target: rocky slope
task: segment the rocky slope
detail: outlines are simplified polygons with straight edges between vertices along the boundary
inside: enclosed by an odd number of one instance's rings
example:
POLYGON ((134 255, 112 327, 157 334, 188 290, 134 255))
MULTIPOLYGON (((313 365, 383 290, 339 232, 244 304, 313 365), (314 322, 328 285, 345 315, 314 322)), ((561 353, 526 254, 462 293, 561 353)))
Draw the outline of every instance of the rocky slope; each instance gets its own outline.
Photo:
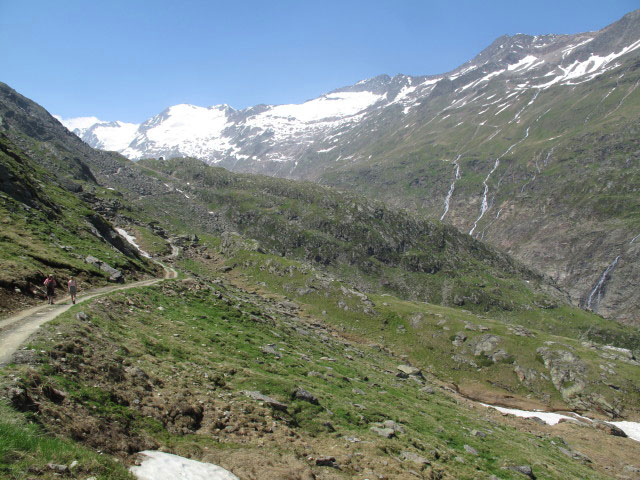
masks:
MULTIPOLYGON (((638 322, 640 296, 633 286, 639 278, 636 235, 640 234, 637 197, 638 179, 637 127, 640 98, 640 10, 599 31, 573 35, 503 36, 470 61, 451 72, 430 77, 380 76, 333 92, 300 105, 258 106, 238 112, 227 105, 204 108, 187 105, 174 106, 139 126, 129 145, 120 151, 132 158, 189 155, 236 170, 318 181, 380 197, 398 205, 421 210, 512 253, 521 260, 553 277, 569 291, 575 304, 629 322, 638 322)), ((109 134, 100 139, 83 137, 97 147, 110 141, 109 134)))

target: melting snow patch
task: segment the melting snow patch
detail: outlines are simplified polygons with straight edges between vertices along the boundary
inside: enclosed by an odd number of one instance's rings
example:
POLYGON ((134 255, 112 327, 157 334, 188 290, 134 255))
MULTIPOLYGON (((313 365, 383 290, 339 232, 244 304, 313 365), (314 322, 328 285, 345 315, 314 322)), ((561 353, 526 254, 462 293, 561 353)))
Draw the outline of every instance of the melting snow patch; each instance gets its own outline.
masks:
MULTIPOLYGON (((493 408, 501 412, 524 418, 532 418, 537 417, 549 425, 555 425, 563 418, 568 420, 575 421, 584 420, 589 422, 593 421, 590 418, 575 414, 571 416, 550 412, 532 411, 528 411, 509 408, 495 406, 481 403, 485 407, 493 408)), ((622 421, 609 421, 608 423, 617 427, 624 431, 630 439, 640 442, 640 422, 622 421)))
POLYGON ((136 248, 140 253, 143 257, 151 258, 151 257, 148 253, 141 249, 139 245, 135 242, 135 237, 126 232, 123 228, 119 228, 114 229, 123 237, 124 237, 126 241, 136 248))
POLYGON ((140 465, 130 467, 130 470, 137 479, 142 480, 239 480, 237 476, 219 466, 188 459, 176 455, 155 451, 144 451, 139 454, 144 457, 140 465))
POLYGON ((506 68, 511 71, 515 71, 523 69, 528 69, 535 65, 540 63, 537 57, 530 55, 528 55, 522 59, 515 64, 510 65, 506 68))
POLYGON ((574 417, 550 412, 528 411, 495 406, 482 403, 482 405, 492 408, 504 413, 524 418, 532 418, 536 417, 542 420, 549 425, 556 425, 562 418, 574 421, 579 421, 574 417))

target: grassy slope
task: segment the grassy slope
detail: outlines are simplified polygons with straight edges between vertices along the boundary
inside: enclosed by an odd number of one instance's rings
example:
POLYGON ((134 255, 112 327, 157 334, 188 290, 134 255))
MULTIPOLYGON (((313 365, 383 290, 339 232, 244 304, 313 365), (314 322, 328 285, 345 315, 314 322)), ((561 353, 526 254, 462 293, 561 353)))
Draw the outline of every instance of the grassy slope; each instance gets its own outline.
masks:
POLYGON ((28 298, 11 298, 12 291, 16 286, 26 293, 37 292, 45 276, 50 272, 54 272, 61 281, 72 274, 77 276, 82 288, 105 283, 110 276, 84 261, 87 255, 92 255, 125 272, 135 275, 139 272, 153 272, 157 268, 136 257, 128 257, 92 232, 90 220, 96 213, 75 194, 67 190, 53 177, 47 173, 7 139, 3 138, 0 153, 0 163, 6 180, 0 195, 0 221, 2 225, 0 236, 0 284, 6 289, 3 297, 2 310, 16 308, 16 301, 28 301, 28 298))
MULTIPOLYGON (((610 405, 626 406, 626 413, 634 416, 640 414, 634 406, 639 404, 640 397, 633 385, 637 380, 637 367, 618 361, 614 367, 617 374, 615 379, 601 377, 600 365, 607 362, 597 351, 582 343, 584 338, 612 340, 637 350, 639 338, 635 330, 598 317, 570 308, 495 315, 479 315, 468 311, 425 303, 402 300, 390 295, 372 294, 367 296, 373 305, 363 302, 359 295, 353 292, 350 285, 337 279, 332 280, 307 266, 276 257, 265 256, 254 252, 241 251, 225 263, 236 268, 251 285, 262 285, 305 304, 313 314, 325 319, 336 327, 365 338, 391 346, 398 351, 407 354, 424 367, 429 366, 440 378, 455 382, 463 387, 480 382, 486 391, 507 397, 513 393, 522 397, 532 394, 549 408, 567 408, 567 403, 579 405, 580 397, 564 399, 548 378, 544 379, 540 374, 548 375, 536 350, 547 342, 554 342, 575 353, 588 366, 586 396, 594 394, 603 395, 610 405), (466 345, 472 344, 475 337, 488 333, 498 335, 501 339, 500 347, 512 357, 507 361, 494 363, 461 347, 453 347, 451 339, 458 332, 463 332, 467 337, 466 345), (538 372, 535 381, 521 383, 514 371, 515 365, 538 372), (519 336, 513 330, 514 325, 525 325, 532 336, 519 336), (624 386, 619 392, 606 385, 612 381, 624 386), (470 330, 467 325, 487 327, 488 331, 470 330)), ((600 408, 596 403, 590 407, 600 408)))
MULTIPOLYGON (((513 309, 528 304, 553 304, 555 300, 543 292, 546 287, 542 278, 509 258, 439 223, 428 222, 400 211, 391 210, 380 204, 310 184, 264 177, 234 174, 190 160, 176 160, 165 162, 144 162, 140 168, 150 167, 182 180, 182 187, 207 210, 223 218, 229 229, 235 229, 247 237, 258 240, 261 248, 289 257, 313 262, 335 271, 366 289, 384 289, 407 298, 428 299, 433 303, 464 304, 473 310, 513 309), (522 277, 530 279, 530 284, 523 282, 522 277)), ((144 208, 154 208, 159 218, 173 216, 160 213, 179 209, 180 198, 159 195, 144 204, 144 208)), ((201 229, 192 218, 190 229, 201 229)), ((188 225, 177 225, 172 217, 173 226, 185 229, 188 225)))
MULTIPOLYGON (((311 469, 318 478, 348 478, 378 474, 393 478, 410 478, 409 470, 420 471, 420 465, 400 460, 400 452, 409 451, 423 456, 432 464, 421 472, 427 479, 432 472, 440 478, 488 478, 492 473, 501 478, 520 478, 502 466, 532 464, 538 478, 606 478, 586 465, 569 459, 558 450, 558 439, 551 436, 537 438, 492 420, 488 412, 469 410, 438 389, 432 394, 420 392, 421 383, 395 377, 395 366, 401 361, 374 347, 341 339, 333 332, 295 314, 277 313, 283 307, 219 283, 212 289, 195 281, 174 281, 156 287, 114 295, 84 308, 91 321, 76 321, 73 310, 48 326, 34 344, 45 363, 35 365, 35 373, 22 367, 8 369, 23 378, 18 382, 34 395, 40 394, 43 408, 63 418, 73 417, 124 437, 124 442, 108 441, 108 435, 86 435, 84 441, 120 455, 129 442, 164 445, 176 453, 216 459, 245 478, 266 478, 276 465, 290 465, 300 475, 311 469), (287 413, 274 411, 243 396, 242 390, 258 390, 288 404, 287 413), (32 380, 44 374, 50 384, 65 391, 68 399, 58 406, 42 397, 42 387, 32 380), (382 439, 370 430, 373 423, 393 419, 405 430, 393 439, 382 439), (173 404, 202 406, 204 416, 196 429, 181 417, 167 412, 184 411, 173 404), (318 397, 319 406, 291 398, 291 394, 299 385, 318 397), (335 456, 341 470, 313 466, 311 459, 328 454, 335 456), (132 366, 150 375, 149 386, 138 385, 132 366), (263 345, 273 344, 282 357, 262 352, 263 345), (473 429, 487 432, 486 439, 470 434, 473 429), (478 456, 465 452, 464 445, 472 446, 479 452, 478 456), (243 462, 251 452, 253 464, 243 462)), ((82 422, 77 428, 44 417, 40 418, 51 431, 83 438, 82 422)), ((305 478, 291 471, 288 478, 305 478)))
POLYGON ((98 454, 94 451, 67 439, 53 437, 45 434, 43 429, 32 423, 3 403, 0 406, 0 473, 3 478, 11 479, 30 478, 50 479, 60 478, 60 474, 50 468, 47 464, 62 465, 70 465, 75 461, 79 463, 73 470, 72 478, 82 478, 92 474, 97 480, 118 480, 131 478, 125 468, 111 457, 98 454))

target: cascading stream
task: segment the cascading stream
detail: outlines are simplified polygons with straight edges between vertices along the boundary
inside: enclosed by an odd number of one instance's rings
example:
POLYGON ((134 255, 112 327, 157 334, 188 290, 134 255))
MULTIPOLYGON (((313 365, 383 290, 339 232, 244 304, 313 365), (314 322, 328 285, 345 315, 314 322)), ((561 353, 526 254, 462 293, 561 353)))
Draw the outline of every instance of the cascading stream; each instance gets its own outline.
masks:
POLYGON ((618 255, 605 270, 602 274, 598 281, 596 285, 590 293, 587 299, 586 308, 595 311, 597 310, 599 303, 602 297, 603 289, 608 277, 613 271, 617 265, 618 262, 621 257, 622 256, 618 255), (595 298, 595 307, 593 307, 594 303, 594 296, 595 298))
MULTIPOLYGON (((491 176, 500 165, 500 160, 514 148, 528 137, 530 127, 527 127, 523 138, 509 147, 503 154, 497 157, 493 167, 488 174, 483 182, 484 188, 482 199, 481 210, 479 217, 475 221, 473 226, 469 232, 469 235, 473 235, 478 223, 483 217, 486 212, 489 208, 487 198, 489 188, 488 186, 488 182, 491 176)), ((509 123, 516 121, 519 123, 521 114, 530 106, 532 105, 537 98, 540 92, 537 91, 530 100, 514 117, 509 123)), ((536 121, 538 120, 548 112, 544 112, 536 121)))
POLYGON ((514 148, 528 137, 529 133, 529 127, 527 127, 524 137, 517 142, 513 144, 502 154, 498 157, 496 159, 493 167, 486 177, 483 182, 484 190, 482 198, 482 202, 481 211, 479 216, 475 221, 473 226, 469 232, 469 235, 473 235, 478 223, 482 218, 488 209, 489 208, 487 198, 489 188, 488 186, 488 182, 491 176, 500 165, 500 160, 506 155, 514 148))
POLYGON ((462 155, 458 155, 456 159, 452 162, 455 167, 455 174, 449 190, 444 202, 444 212, 440 218, 441 222, 449 211, 450 201, 454 191, 456 182, 460 177, 460 166, 458 162, 462 155))

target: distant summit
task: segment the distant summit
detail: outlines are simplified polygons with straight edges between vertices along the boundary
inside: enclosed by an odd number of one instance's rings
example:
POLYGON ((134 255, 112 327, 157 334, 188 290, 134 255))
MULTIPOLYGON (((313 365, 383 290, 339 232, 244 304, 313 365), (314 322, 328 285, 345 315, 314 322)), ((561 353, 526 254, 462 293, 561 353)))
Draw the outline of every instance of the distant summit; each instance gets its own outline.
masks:
POLYGON ((103 122, 94 117, 65 120, 64 124, 92 147, 118 151, 130 159, 193 156, 211 164, 220 164, 233 169, 264 172, 279 175, 296 176, 297 163, 305 157, 316 156, 317 161, 344 159, 339 147, 343 138, 365 120, 372 121, 384 117, 402 117, 420 105, 433 101, 438 94, 455 92, 449 100, 451 105, 456 105, 472 92, 480 91, 492 83, 506 81, 510 92, 536 91, 558 86, 569 86, 588 81, 619 66, 621 57, 640 48, 640 10, 628 14, 617 22, 599 31, 568 35, 547 35, 533 36, 522 34, 500 37, 473 59, 449 73, 422 77, 380 75, 334 91, 300 104, 257 106, 238 111, 224 104, 206 108, 192 105, 174 105, 139 125, 122 122, 103 122))

